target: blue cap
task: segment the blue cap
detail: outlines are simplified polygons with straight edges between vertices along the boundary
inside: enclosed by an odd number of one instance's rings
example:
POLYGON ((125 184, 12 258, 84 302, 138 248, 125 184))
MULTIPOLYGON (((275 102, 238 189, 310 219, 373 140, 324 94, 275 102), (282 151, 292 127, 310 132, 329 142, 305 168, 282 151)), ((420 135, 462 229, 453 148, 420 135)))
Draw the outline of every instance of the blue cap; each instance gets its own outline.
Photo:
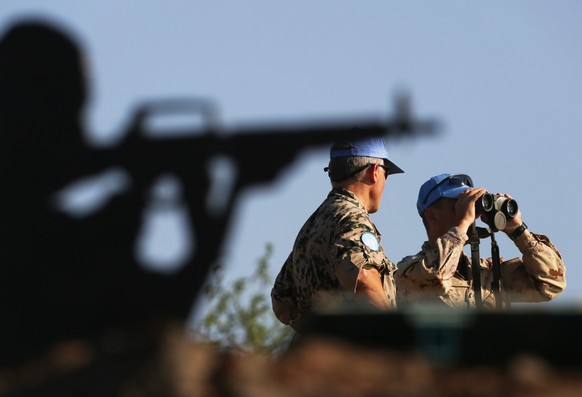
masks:
POLYGON ((458 174, 444 173, 431 178, 422 185, 419 192, 417 203, 417 208, 420 216, 423 216, 424 211, 433 203, 437 200, 443 197, 450 198, 458 198, 461 193, 473 186, 472 180, 468 175, 462 174, 458 174))
POLYGON ((387 167, 388 167, 388 174, 402 173, 405 171, 389 160, 383 137, 370 137, 361 139, 335 143, 330 151, 330 159, 338 157, 348 157, 355 156, 379 158, 384 159, 387 167))

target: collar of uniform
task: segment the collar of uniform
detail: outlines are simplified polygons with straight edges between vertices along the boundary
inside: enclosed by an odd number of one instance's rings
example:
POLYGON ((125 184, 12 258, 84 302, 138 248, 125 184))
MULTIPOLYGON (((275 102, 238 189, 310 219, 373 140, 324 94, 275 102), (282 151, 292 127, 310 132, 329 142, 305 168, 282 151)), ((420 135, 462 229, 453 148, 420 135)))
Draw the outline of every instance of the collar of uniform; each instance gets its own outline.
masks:
POLYGON ((364 206, 358 199, 355 194, 348 190, 344 188, 335 188, 329 193, 328 197, 335 196, 333 195, 338 195, 343 196, 343 198, 353 203, 365 211, 365 207, 364 206))

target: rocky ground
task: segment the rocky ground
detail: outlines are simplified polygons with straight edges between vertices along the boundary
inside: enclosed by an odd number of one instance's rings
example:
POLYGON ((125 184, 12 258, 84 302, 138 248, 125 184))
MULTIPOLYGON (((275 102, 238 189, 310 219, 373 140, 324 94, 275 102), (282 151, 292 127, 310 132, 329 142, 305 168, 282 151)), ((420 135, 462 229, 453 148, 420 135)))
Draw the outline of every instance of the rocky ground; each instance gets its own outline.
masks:
POLYGON ((108 348, 83 341, 69 341, 55 346, 40 358, 32 360, 17 368, 0 369, 0 396, 60 396, 112 396, 135 397, 142 396, 211 397, 283 397, 420 396, 500 396, 531 397, 544 396, 561 397, 582 395, 582 368, 559 368, 531 355, 519 355, 503 366, 444 367, 431 364, 417 354, 397 352, 384 348, 362 347, 329 338, 307 338, 278 356, 219 350, 215 347, 194 342, 177 327, 164 330, 154 344, 144 345, 138 344, 128 349, 110 342, 108 348))

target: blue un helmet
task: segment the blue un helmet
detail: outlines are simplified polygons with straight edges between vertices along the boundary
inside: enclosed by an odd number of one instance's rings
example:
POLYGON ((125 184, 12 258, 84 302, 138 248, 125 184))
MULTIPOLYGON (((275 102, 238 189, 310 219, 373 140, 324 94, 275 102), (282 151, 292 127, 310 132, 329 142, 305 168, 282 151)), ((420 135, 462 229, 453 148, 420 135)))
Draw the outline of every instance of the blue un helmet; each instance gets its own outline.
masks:
POLYGON ((418 197, 417 204, 417 208, 420 216, 422 217, 426 209, 437 200, 443 197, 450 198, 458 198, 460 194, 473 186, 472 180, 468 175, 462 174, 456 174, 446 173, 432 177, 421 186, 418 197))

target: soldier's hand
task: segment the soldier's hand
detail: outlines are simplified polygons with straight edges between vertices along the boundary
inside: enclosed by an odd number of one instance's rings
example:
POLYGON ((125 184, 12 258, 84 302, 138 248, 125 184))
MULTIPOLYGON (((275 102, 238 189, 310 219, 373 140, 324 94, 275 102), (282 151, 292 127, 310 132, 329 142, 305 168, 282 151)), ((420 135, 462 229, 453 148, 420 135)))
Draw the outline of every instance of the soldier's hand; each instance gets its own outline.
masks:
POLYGON ((458 199, 455 205, 455 212, 457 220, 457 225, 464 230, 468 229, 475 220, 476 216, 475 204, 478 198, 482 196, 486 192, 486 188, 470 188, 465 191, 459 195, 458 199))
MULTIPOLYGON (((522 220, 522 216, 521 212, 518 207, 518 210, 516 214, 513 218, 509 217, 506 218, 507 222, 505 227, 502 231, 508 235, 509 235, 514 231, 520 226, 521 226, 523 222, 522 220)), ((508 198, 509 199, 513 199, 511 198, 513 197, 508 194, 501 194, 500 192, 500 195, 508 198)))

